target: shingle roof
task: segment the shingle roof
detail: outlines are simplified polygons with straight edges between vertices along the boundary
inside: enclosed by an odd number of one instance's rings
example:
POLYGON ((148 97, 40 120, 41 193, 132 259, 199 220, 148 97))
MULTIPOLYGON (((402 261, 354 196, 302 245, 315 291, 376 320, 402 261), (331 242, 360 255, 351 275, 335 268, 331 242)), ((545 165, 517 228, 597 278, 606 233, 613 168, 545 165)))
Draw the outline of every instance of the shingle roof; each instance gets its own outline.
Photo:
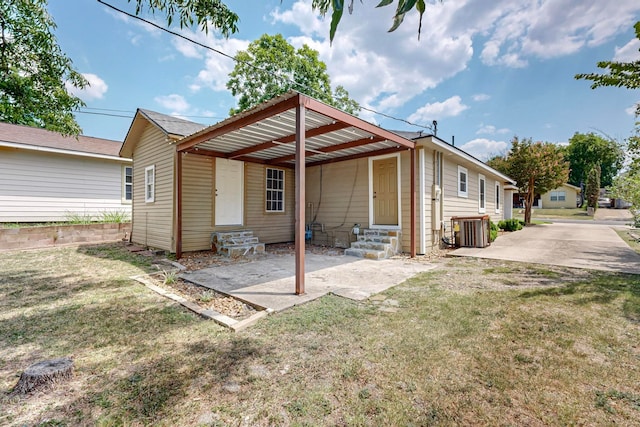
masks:
POLYGON ((138 109, 147 119, 151 121, 166 133, 171 135, 184 136, 190 135, 206 127, 205 125, 197 123, 177 117, 164 114, 144 109, 138 109))
POLYGON ((25 145, 26 146, 45 147, 74 152, 88 153, 112 156, 119 156, 119 151, 123 142, 86 136, 81 135, 77 137, 70 136, 64 136, 59 133, 40 128, 12 124, 0 122, 0 142, 25 145))

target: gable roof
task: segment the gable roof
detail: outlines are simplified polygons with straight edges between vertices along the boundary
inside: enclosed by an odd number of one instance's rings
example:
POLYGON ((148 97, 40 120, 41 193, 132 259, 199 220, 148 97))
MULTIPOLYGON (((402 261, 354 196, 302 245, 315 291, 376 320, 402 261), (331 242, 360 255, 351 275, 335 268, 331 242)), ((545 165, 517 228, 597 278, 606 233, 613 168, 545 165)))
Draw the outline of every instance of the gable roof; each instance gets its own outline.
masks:
POLYGON ((206 127, 205 125, 197 123, 177 117, 168 115, 145 109, 138 109, 139 112, 169 136, 182 137, 195 133, 206 127))
POLYGON ((103 158, 116 158, 119 160, 124 160, 119 157, 119 153, 122 143, 118 141, 92 137, 81 135, 77 137, 71 136, 65 136, 59 133, 40 128, 33 127, 0 122, 0 146, 30 150, 92 157, 103 158))
POLYGON ((148 123, 152 125, 167 137, 167 142, 175 141, 199 131, 207 126, 181 118, 160 113, 150 110, 138 108, 131 123, 123 144, 119 154, 124 157, 132 157, 135 146, 148 123))
POLYGON ((449 143, 432 134, 425 133, 421 131, 416 132, 406 131, 391 131, 405 138, 420 142, 424 139, 430 138, 431 142, 438 147, 450 153, 454 153, 475 165, 481 169, 486 171, 503 179, 506 183, 515 184, 515 180, 494 169, 485 163, 456 146, 449 143))

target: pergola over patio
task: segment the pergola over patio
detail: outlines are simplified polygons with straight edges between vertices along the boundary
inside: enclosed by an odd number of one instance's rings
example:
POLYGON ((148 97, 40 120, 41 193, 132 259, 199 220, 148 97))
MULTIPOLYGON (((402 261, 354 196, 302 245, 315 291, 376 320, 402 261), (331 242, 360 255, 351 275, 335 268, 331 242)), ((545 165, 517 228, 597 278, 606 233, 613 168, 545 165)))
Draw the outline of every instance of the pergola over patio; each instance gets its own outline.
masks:
POLYGON ((177 207, 176 254, 178 258, 182 256, 182 153, 189 153, 295 169, 295 261, 296 265, 295 294, 305 294, 305 270, 304 266, 305 248, 305 168, 309 166, 387 154, 405 150, 411 150, 411 183, 410 187, 411 201, 411 256, 415 256, 415 142, 402 137, 298 92, 289 92, 249 110, 241 113, 177 141, 177 156, 176 163, 177 207))

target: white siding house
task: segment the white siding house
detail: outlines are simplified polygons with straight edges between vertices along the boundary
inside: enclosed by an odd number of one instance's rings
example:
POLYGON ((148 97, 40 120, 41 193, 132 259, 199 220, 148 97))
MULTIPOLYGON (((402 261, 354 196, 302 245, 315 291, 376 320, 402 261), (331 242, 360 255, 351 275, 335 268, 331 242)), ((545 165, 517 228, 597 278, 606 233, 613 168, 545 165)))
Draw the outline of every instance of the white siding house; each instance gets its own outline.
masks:
POLYGON ((133 194, 131 160, 119 157, 121 142, 84 136, 70 137, 42 129, 4 123, 0 123, 0 222, 32 222, 65 221, 74 216, 98 218, 101 214, 109 212, 120 212, 130 217, 133 194))

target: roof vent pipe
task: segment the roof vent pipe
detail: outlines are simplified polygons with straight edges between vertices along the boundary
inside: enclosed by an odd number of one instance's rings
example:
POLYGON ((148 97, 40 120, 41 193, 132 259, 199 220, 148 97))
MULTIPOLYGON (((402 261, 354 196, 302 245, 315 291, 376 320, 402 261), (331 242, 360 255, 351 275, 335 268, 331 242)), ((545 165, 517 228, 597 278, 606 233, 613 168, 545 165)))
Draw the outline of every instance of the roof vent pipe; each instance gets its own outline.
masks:
POLYGON ((452 135, 452 141, 451 139, 452 143, 452 146, 455 146, 455 135, 452 135))

